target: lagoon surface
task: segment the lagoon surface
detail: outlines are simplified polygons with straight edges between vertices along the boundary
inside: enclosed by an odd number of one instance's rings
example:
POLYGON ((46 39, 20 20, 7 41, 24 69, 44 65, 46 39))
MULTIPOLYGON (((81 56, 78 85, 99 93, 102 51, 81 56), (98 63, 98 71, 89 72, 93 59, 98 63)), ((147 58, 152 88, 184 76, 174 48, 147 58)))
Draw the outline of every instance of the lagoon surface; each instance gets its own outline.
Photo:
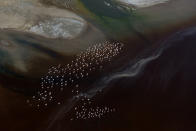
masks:
POLYGON ((195 124, 196 106, 195 101, 196 73, 195 69, 196 65, 196 49, 195 45, 196 39, 196 2, 193 0, 5 0, 0 0, 0 103, 0 130, 11 131, 98 131, 149 131, 194 131, 196 128, 195 124))

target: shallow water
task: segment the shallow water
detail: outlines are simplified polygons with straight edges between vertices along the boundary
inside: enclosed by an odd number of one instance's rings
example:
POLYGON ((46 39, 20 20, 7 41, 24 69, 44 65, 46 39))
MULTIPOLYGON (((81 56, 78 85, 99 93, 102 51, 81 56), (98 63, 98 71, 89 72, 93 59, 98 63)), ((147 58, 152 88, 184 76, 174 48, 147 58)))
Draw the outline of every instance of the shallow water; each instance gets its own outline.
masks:
MULTIPOLYGON (((163 3, 143 8, 144 2, 142 8, 131 6, 128 8, 122 7, 117 3, 113 3, 109 0, 96 2, 86 0, 82 0, 72 7, 77 7, 77 10, 71 10, 83 18, 88 24, 87 30, 77 37, 73 39, 59 39, 48 38, 14 29, 2 29, 0 36, 0 56, 1 60, 0 65, 0 121, 2 125, 0 130, 10 131, 15 130, 24 131, 28 130, 67 131, 97 131, 101 130, 106 131, 110 130, 137 131, 168 131, 178 130, 182 131, 189 130, 191 131, 196 129, 195 122, 195 78, 195 44, 196 38, 195 20, 196 2, 193 0, 173 0, 163 3), (44 96, 43 100, 39 102, 40 91, 42 96, 53 94, 54 100, 50 101, 48 96, 44 96), (117 42, 122 43, 123 47, 115 46, 117 42), (65 82, 61 85, 61 76, 65 82), (85 113, 81 110, 87 110, 91 113, 85 113), (67 73, 61 73, 67 69, 67 73)), ((54 1, 49 3, 58 7, 67 8, 62 3, 58 6, 58 1, 54 1)))

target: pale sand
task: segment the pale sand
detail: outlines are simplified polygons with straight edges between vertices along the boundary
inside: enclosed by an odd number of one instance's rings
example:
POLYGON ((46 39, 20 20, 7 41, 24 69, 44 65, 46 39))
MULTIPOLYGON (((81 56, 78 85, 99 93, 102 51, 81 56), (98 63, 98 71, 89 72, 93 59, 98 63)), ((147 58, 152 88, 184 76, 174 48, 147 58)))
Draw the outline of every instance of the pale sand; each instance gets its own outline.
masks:
MULTIPOLYGON (((84 19, 74 13, 64 9, 60 9, 53 7, 47 7, 41 4, 36 0, 7 0, 5 1, 1 0, 0 3, 0 27, 1 29, 5 29, 9 28, 14 29, 21 31, 25 31, 30 32, 47 37, 52 38, 56 38, 60 37, 67 38, 73 38, 77 36, 83 31, 86 29, 87 24, 84 19), (54 36, 48 35, 47 29, 46 32, 44 32, 40 33, 41 27, 36 30, 31 30, 32 27, 38 27, 40 23, 44 23, 47 19, 49 23, 50 19, 54 17, 57 18, 65 18, 70 21, 75 21, 68 24, 67 25, 64 29, 66 31, 62 32, 58 32, 57 28, 54 33, 50 33, 55 35, 54 36), (75 32, 73 33, 69 33, 73 31, 75 32), (69 28, 69 26, 71 27, 73 28, 69 28), (59 36, 57 35, 60 34, 59 36)), ((62 20, 61 21, 54 23, 56 24, 51 26, 53 26, 53 28, 60 25, 58 24, 62 22, 62 20)), ((67 23, 65 20, 64 25, 67 23)))
POLYGON ((0 53, 5 53, 5 56, 0 56, 1 60, 0 64, 7 69, 17 73, 19 74, 31 76, 40 76, 41 73, 40 68, 47 69, 50 65, 58 63, 61 58, 61 63, 66 63, 68 58, 69 57, 75 55, 84 50, 97 41, 105 39, 104 34, 99 30, 90 24, 85 21, 84 19, 72 12, 64 9, 59 9, 53 6, 46 6, 39 3, 38 0, 0 0, 0 33, 1 31, 0 40, 0 53), (47 22, 49 22, 49 27, 47 28, 47 22), (54 39, 47 39, 49 38, 56 38, 54 39), (17 42, 16 39, 21 41, 17 42), (57 18, 60 21, 56 21, 57 18), (44 26, 40 26, 41 23, 44 26), (55 53, 55 56, 51 55, 55 53), (41 29, 44 28, 44 31, 41 29), (60 27, 64 27, 63 29, 60 27))
POLYGON ((129 4, 135 6, 139 8, 149 7, 155 5, 164 3, 170 1, 168 0, 116 0, 121 2, 127 4, 129 4))

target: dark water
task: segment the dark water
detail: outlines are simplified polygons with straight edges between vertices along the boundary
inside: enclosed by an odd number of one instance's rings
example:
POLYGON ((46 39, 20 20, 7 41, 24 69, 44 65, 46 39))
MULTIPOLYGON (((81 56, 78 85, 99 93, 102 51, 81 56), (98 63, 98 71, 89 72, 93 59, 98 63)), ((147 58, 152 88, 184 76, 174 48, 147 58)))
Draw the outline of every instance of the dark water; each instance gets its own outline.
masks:
POLYGON ((118 107, 117 112, 112 115, 99 120, 80 121, 68 122, 64 116, 66 114, 70 112, 68 106, 72 106, 74 102, 64 106, 55 112, 51 119, 48 130, 78 130, 82 131, 91 130, 124 130, 128 131, 132 130, 136 131, 151 130, 155 131, 178 130, 183 131, 188 130, 192 131, 196 129, 195 122, 195 110, 196 106, 195 101, 195 88, 196 84, 195 80, 196 76, 195 68, 196 64, 195 58, 196 56, 195 52, 196 28, 193 27, 174 34, 165 40, 160 42, 160 46, 156 49, 148 50, 133 61, 128 61, 126 66, 115 73, 109 74, 103 77, 91 86, 93 87, 86 92, 87 95, 94 96, 98 90, 102 89, 101 98, 99 96, 97 100, 100 103, 106 103, 118 107))
POLYGON ((141 131, 145 130, 154 131, 178 130, 183 131, 188 130, 192 131, 195 130, 195 88, 196 82, 195 83, 196 74, 195 69, 196 63, 195 59, 196 53, 195 55, 196 28, 192 27, 182 31, 175 33, 157 44, 156 48, 150 47, 145 50, 135 57, 135 59, 129 58, 130 53, 122 55, 127 59, 115 59, 118 67, 120 60, 125 60, 121 66, 107 73, 104 73, 91 82, 83 82, 83 86, 88 86, 87 90, 83 93, 88 96, 93 97, 97 103, 116 107, 116 112, 105 116, 104 118, 92 120, 82 120, 70 121, 69 116, 73 112, 72 108, 78 103, 71 98, 67 99, 65 104, 61 105, 50 110, 45 110, 38 112, 35 110, 28 107, 25 102, 25 98, 18 96, 7 97, 7 100, 14 97, 19 99, 19 101, 22 99, 23 103, 17 101, 13 105, 20 103, 19 108, 15 106, 12 107, 17 115, 13 116, 10 114, 5 114, 7 118, 3 120, 5 129, 12 130, 12 128, 7 126, 12 122, 14 128, 17 128, 23 130, 52 130, 59 131, 66 130, 75 131, 108 130, 141 131), (32 126, 34 122, 37 126, 32 126), (97 95, 100 89, 101 93, 97 95))
MULTIPOLYGON (((105 70, 101 72, 93 74, 90 78, 80 81, 81 87, 85 89, 79 94, 91 98, 96 103, 91 106, 104 105, 115 107, 116 111, 99 119, 79 120, 70 121, 70 117, 74 114, 74 107, 81 104, 80 99, 76 99, 66 91, 65 94, 63 104, 37 110, 26 103, 26 100, 34 94, 40 86, 40 77, 47 72, 49 65, 67 64, 73 59, 75 53, 84 49, 90 45, 86 44, 79 48, 77 43, 83 43, 90 37, 87 37, 83 40, 68 41, 64 46, 63 40, 50 40, 19 32, 6 32, 2 31, 1 39, 10 40, 11 46, 3 47, 10 53, 6 54, 1 50, 0 59, 6 63, 0 66, 1 75, 0 80, 2 85, 0 97, 0 119, 1 125, 0 130, 13 131, 19 130, 20 131, 34 130, 41 131, 113 131, 192 131, 196 130, 196 121, 195 114, 196 106, 195 102, 196 72, 195 68, 196 66, 196 27, 190 27, 172 34, 163 35, 162 39, 157 38, 156 40, 150 39, 150 42, 156 42, 148 44, 148 36, 143 37, 144 34, 139 34, 132 29, 134 29, 130 23, 131 19, 122 19, 118 21, 119 17, 126 14, 122 8, 122 14, 115 15, 116 7, 106 12, 98 7, 103 6, 103 1, 99 1, 97 5, 87 0, 82 0, 85 4, 94 5, 89 7, 91 11, 97 14, 103 21, 102 16, 112 17, 113 18, 105 21, 111 28, 118 24, 110 21, 117 21, 126 27, 131 33, 131 38, 121 39, 119 40, 125 43, 125 51, 105 66, 105 70), (14 62, 20 61, 25 62, 27 56, 30 56, 30 65, 31 71, 26 74, 12 68, 7 68, 6 64, 12 65, 23 66, 14 62), (53 43, 62 45, 57 47, 53 43), (43 60, 38 56, 43 55, 43 60), (132 39, 133 35, 137 37, 132 39)), ((115 36, 107 36, 113 39, 115 36)), ((119 30, 117 26, 115 30, 119 30)), ((123 27, 120 24, 119 28, 123 27)))

